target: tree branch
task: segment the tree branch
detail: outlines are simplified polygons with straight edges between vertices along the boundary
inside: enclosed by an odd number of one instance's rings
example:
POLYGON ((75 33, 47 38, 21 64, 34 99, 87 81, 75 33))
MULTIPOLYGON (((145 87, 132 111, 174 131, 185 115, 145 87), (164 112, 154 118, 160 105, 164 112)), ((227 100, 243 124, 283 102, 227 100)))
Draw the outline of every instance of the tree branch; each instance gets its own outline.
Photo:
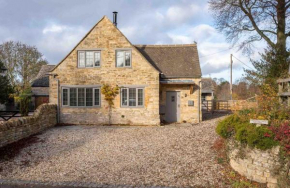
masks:
POLYGON ((259 35, 265 40, 266 40, 267 43, 274 48, 275 46, 275 45, 270 39, 270 38, 265 35, 262 31, 263 30, 260 30, 255 21, 251 13, 251 8, 250 10, 247 6, 246 8, 243 6, 243 4, 242 0, 239 0, 239 5, 241 9, 249 19, 252 24, 252 25, 259 35), (248 11, 246 10, 247 7, 248 11))

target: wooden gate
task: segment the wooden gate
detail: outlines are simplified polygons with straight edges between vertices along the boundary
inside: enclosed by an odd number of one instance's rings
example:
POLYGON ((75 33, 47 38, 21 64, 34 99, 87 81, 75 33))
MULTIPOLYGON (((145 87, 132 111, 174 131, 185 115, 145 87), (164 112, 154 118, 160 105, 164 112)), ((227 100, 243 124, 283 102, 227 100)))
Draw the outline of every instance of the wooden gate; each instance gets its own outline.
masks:
POLYGON ((202 110, 205 112, 227 112, 231 110, 230 106, 229 101, 225 100, 205 100, 203 101, 202 102, 202 110))
POLYGON ((44 103, 49 103, 49 97, 47 96, 36 96, 35 99, 35 109, 40 105, 44 103))

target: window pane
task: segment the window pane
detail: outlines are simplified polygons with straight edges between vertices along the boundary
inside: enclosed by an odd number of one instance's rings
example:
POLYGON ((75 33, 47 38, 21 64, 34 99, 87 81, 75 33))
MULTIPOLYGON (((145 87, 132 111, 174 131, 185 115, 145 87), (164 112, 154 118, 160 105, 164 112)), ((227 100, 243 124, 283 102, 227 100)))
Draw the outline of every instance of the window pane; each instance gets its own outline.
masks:
POLYGON ((95 89, 95 105, 98 106, 100 105, 100 89, 95 89))
POLYGON ((143 106, 143 89, 138 89, 138 106, 143 106))
POLYGON ((63 96, 62 97, 63 101, 63 105, 68 105, 68 89, 63 89, 63 96))
POLYGON ((86 88, 86 106, 93 106, 93 89, 91 88, 86 88))
POLYGON ((128 105, 127 100, 128 102, 127 95, 127 91, 129 90, 125 89, 122 89, 122 94, 121 92, 122 97, 122 101, 121 99, 122 103, 121 101, 122 106, 127 106, 128 105))
POLYGON ((70 88, 70 106, 77 106, 77 89, 75 88, 70 88))
POLYGON ((85 67, 85 53, 83 52, 79 52, 79 67, 85 67))
POLYGON ((122 51, 117 51, 117 59, 116 57, 117 63, 117 67, 123 67, 125 62, 124 61, 124 52, 122 51))
POLYGON ((100 66, 100 52, 95 52, 95 66, 100 66))
POLYGON ((125 55, 126 53, 125 62, 125 66, 131 66, 131 59, 130 61, 131 57, 131 52, 126 52, 125 55))
POLYGON ((136 106, 136 89, 134 88, 129 88, 129 106, 136 106))
POLYGON ((85 89, 83 88, 78 88, 78 106, 85 106, 85 89))
POLYGON ((94 52, 92 52, 88 51, 87 53, 86 51, 86 67, 93 67, 94 59, 94 52))

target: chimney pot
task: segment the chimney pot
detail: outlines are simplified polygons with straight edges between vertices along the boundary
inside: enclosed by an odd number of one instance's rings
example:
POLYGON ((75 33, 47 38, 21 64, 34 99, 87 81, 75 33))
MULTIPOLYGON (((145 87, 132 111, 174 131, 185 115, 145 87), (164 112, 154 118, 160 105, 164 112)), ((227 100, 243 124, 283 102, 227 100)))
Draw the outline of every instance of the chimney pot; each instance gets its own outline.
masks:
POLYGON ((113 23, 117 28, 117 16, 118 12, 116 11, 114 11, 113 14, 113 23))

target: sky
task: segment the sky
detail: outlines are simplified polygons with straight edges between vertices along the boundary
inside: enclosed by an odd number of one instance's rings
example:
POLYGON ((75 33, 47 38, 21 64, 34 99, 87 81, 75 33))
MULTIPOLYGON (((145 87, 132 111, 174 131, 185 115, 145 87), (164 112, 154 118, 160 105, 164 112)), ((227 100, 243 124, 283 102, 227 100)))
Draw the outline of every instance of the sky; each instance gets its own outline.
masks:
POLYGON ((203 77, 222 78, 229 80, 230 76, 230 54, 234 54, 233 69, 233 82, 243 76, 243 68, 252 68, 250 58, 255 59, 259 58, 258 51, 262 52, 265 44, 257 44, 255 51, 250 57, 242 54, 237 47, 231 48, 233 45, 226 41, 224 35, 215 29, 213 18, 206 0, 48 0, 0 0, 0 42, 2 43, 10 40, 17 41, 31 45, 36 46, 50 64, 56 64, 60 62, 85 35, 104 15, 108 16, 112 21, 112 11, 118 11, 118 27, 133 44, 187 44, 197 42, 201 66, 203 77))

